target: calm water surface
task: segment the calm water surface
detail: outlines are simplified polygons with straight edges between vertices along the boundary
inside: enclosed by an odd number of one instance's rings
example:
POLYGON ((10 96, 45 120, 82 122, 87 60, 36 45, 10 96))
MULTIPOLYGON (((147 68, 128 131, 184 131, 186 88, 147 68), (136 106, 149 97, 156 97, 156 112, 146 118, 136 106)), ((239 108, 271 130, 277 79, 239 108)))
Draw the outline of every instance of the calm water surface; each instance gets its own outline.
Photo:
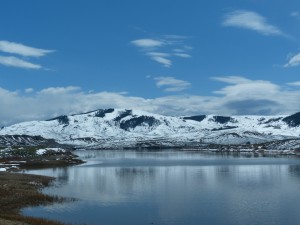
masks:
POLYGON ((49 218, 73 224, 104 225, 141 225, 145 224, 170 225, 243 225, 251 224, 264 225, 300 225, 300 159, 293 157, 256 157, 249 153, 244 155, 169 151, 164 152, 108 151, 78 151, 75 153, 88 162, 82 165, 58 169, 49 169, 26 171, 30 173, 58 177, 53 186, 45 189, 44 193, 77 198, 78 201, 41 207, 23 209, 23 214, 33 216, 49 218))

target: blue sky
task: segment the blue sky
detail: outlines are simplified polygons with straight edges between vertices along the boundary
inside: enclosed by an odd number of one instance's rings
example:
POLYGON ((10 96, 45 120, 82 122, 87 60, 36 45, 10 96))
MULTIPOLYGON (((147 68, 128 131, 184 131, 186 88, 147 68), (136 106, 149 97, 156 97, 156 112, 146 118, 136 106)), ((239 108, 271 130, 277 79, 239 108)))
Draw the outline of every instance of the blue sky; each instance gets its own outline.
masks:
POLYGON ((114 107, 139 109, 167 115, 186 115, 209 114, 231 115, 248 114, 288 114, 300 111, 300 11, 300 1, 268 0, 218 1, 178 0, 150 1, 132 0, 128 1, 116 0, 92 0, 86 1, 72 0, 26 0, 9 0, 1 2, 0 15, 0 125, 35 119, 45 119, 57 115, 82 112, 100 108, 114 107))

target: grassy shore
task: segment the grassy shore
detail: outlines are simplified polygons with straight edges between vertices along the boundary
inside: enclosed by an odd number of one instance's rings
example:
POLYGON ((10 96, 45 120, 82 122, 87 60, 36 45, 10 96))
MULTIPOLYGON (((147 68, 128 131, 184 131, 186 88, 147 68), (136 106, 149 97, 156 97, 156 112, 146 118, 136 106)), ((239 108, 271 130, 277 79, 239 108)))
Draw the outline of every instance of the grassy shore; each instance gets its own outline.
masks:
POLYGON ((0 169, 8 170, 5 172, 0 172, 0 225, 63 225, 63 223, 42 219, 24 216, 20 214, 21 208, 51 204, 59 202, 66 201, 67 199, 55 196, 49 196, 41 193, 41 189, 49 185, 54 178, 49 177, 17 173, 12 172, 24 170, 25 169, 32 169, 47 168, 62 167, 84 163, 83 161, 78 159, 76 155, 72 154, 72 152, 65 150, 50 149, 42 150, 42 154, 38 154, 40 147, 12 147, 14 148, 5 149, 0 151, 0 169))
POLYGON ((34 218, 20 215, 20 210, 25 207, 28 207, 42 205, 51 204, 55 202, 61 202, 65 200, 59 197, 46 195, 40 192, 41 188, 48 186, 53 179, 54 178, 49 177, 33 175, 25 174, 19 174, 7 172, 0 172, 0 224, 3 225, 60 225, 64 224, 61 223, 44 219, 34 218))

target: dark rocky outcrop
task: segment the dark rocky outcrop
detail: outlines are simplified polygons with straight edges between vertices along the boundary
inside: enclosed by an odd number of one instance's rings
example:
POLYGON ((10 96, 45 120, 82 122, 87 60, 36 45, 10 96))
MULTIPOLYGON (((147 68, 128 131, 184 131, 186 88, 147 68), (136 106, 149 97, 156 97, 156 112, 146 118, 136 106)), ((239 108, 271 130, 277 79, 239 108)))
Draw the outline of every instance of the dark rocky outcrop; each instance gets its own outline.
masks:
POLYGON ((199 115, 197 116, 183 117, 183 119, 188 120, 192 120, 200 122, 206 118, 206 115, 199 115))
POLYGON ((277 117, 279 118, 270 119, 263 123, 266 124, 274 122, 277 122, 281 120, 283 118, 281 117, 277 117))
POLYGON ((69 124, 69 120, 68 116, 64 115, 57 117, 47 120, 45 121, 51 121, 56 120, 61 124, 69 125, 67 124, 69 124))
POLYGON ((110 108, 108 109, 103 109, 105 110, 101 109, 97 110, 95 114, 95 117, 100 117, 101 118, 106 117, 104 116, 108 113, 110 113, 114 112, 114 109, 110 108))
POLYGON ((213 116, 213 120, 218 123, 223 124, 227 123, 228 122, 232 119, 231 117, 223 116, 213 116))
POLYGON ((151 127, 155 125, 158 125, 160 122, 153 117, 149 116, 138 116, 140 117, 135 117, 125 121, 122 121, 120 124, 120 128, 127 131, 131 129, 133 129, 139 126, 144 125, 149 125, 147 126, 151 127))
POLYGON ((297 113, 296 113, 290 116, 283 118, 282 121, 283 121, 289 125, 291 127, 296 127, 300 125, 300 112, 299 112, 297 113))
POLYGON ((215 128, 210 131, 216 131, 225 130, 238 128, 238 126, 226 126, 219 128, 215 128))
POLYGON ((130 115, 132 115, 132 110, 127 110, 123 111, 123 112, 119 114, 119 116, 114 119, 114 121, 119 122, 124 118, 130 115))

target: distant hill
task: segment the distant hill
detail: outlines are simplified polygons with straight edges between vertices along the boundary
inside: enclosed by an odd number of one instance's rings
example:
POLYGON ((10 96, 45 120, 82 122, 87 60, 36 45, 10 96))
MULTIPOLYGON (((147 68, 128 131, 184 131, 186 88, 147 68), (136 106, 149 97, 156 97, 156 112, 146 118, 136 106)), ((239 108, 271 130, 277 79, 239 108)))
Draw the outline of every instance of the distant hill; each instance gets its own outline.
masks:
POLYGON ((292 115, 272 116, 236 116, 204 115, 184 117, 179 117, 165 116, 137 110, 123 109, 101 109, 89 112, 71 115, 64 115, 44 121, 33 121, 20 123, 7 127, 3 127, 0 131, 0 135, 19 135, 40 136, 47 139, 53 139, 59 143, 85 147, 112 148, 149 147, 165 147, 188 146, 196 146, 200 144, 221 144, 225 145, 234 144, 249 144, 288 140, 292 139, 297 140, 300 134, 300 112, 292 115))

